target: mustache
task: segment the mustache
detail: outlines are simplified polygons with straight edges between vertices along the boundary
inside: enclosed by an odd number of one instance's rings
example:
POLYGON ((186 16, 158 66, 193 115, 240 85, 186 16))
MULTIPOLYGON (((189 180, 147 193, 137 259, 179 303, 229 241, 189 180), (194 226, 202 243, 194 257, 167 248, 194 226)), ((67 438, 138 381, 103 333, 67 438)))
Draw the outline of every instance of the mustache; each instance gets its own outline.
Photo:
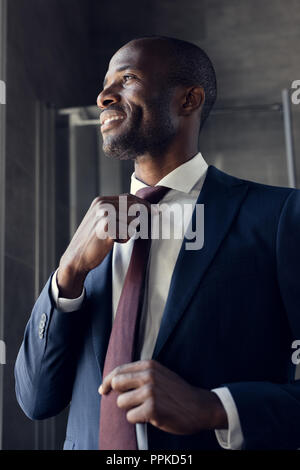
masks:
POLYGON ((122 112, 126 114, 126 112, 124 108, 118 104, 113 104, 108 107, 102 110, 101 109, 100 115, 100 117, 102 113, 106 111, 113 111, 113 110, 122 112))

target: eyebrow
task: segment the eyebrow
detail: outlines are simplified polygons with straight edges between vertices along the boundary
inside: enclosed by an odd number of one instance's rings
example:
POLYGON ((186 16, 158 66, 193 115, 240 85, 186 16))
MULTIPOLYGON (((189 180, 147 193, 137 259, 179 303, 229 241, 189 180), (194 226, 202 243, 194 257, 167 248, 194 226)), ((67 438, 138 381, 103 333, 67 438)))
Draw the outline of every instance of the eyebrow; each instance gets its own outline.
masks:
MULTIPOLYGON (((118 72, 131 68, 129 69, 139 70, 137 69, 136 68, 131 66, 132 65, 127 64, 127 65, 122 66, 117 69, 116 72, 118 72)), ((107 82, 107 78, 105 78, 103 82, 103 88, 104 88, 107 82)))

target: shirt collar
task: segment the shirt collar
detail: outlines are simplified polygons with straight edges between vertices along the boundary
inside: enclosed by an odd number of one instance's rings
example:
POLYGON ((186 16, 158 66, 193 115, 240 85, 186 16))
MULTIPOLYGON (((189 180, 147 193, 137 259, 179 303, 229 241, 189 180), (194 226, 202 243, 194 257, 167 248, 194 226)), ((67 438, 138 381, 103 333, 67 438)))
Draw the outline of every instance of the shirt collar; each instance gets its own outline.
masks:
MULTIPOLYGON (((190 159, 176 168, 161 179, 155 186, 159 185, 163 186, 179 191, 186 193, 190 192, 198 181, 205 173, 208 167, 208 166, 201 153, 199 151, 195 156, 190 159)), ((135 194, 139 189, 149 186, 137 178, 133 172, 131 179, 130 193, 135 194)))

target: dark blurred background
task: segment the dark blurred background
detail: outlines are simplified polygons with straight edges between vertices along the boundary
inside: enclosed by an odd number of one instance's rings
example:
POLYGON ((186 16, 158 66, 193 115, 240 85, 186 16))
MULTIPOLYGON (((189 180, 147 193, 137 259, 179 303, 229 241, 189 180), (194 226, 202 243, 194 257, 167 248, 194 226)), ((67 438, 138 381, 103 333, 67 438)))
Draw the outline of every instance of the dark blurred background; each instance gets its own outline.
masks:
POLYGON ((300 186, 300 105, 292 104, 290 99, 291 83, 300 78, 300 4, 298 0, 143 0, 120 1, 82 0, 0 0, 0 79, 6 82, 6 105, 1 105, 0 186, 0 338, 6 342, 6 365, 0 365, 0 448, 7 449, 61 449, 64 438, 67 410, 57 417, 34 423, 23 414, 16 401, 14 389, 14 363, 33 304, 49 275, 56 267, 61 255, 92 200, 97 194, 114 194, 128 190, 132 163, 108 160, 102 153, 96 102, 111 55, 133 37, 149 34, 161 34, 191 41, 204 48, 214 63, 218 81, 218 98, 215 108, 204 127, 199 149, 208 163, 236 176, 278 186, 300 186), (283 109, 282 92, 285 88, 287 98, 283 109))

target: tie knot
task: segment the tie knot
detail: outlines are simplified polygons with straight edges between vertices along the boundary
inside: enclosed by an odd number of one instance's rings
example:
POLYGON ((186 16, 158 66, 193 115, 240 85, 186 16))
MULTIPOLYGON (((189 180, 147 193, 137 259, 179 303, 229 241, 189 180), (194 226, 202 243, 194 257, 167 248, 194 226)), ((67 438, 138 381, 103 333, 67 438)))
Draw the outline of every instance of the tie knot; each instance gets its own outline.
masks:
POLYGON ((164 196, 164 195, 171 189, 163 186, 150 186, 141 189, 137 191, 135 195, 140 198, 144 199, 153 204, 157 204, 164 196))

